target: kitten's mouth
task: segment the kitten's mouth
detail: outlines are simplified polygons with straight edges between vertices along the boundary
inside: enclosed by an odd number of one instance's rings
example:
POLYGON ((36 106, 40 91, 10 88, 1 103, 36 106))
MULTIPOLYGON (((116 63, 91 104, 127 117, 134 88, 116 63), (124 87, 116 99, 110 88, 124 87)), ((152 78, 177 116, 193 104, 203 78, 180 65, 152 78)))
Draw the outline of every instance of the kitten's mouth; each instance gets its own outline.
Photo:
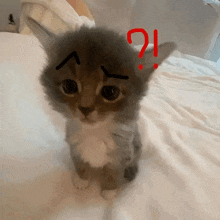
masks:
POLYGON ((80 118, 80 121, 84 123, 90 124, 94 124, 96 121, 93 120, 88 118, 80 118))

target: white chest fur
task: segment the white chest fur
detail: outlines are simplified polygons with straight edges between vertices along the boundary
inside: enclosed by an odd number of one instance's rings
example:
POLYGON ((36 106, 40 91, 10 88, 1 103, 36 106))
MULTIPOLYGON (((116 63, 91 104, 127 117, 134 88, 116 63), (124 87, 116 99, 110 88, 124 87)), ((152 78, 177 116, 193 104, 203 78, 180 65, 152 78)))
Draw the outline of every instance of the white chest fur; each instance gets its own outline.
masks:
POLYGON ((112 158, 107 154, 116 148, 113 141, 110 135, 110 127, 108 122, 101 122, 97 124, 93 125, 89 125, 81 122, 77 120, 73 123, 77 123, 78 130, 72 131, 74 132, 70 135, 70 139, 71 143, 75 145, 77 153, 80 154, 84 161, 84 162, 88 162, 92 167, 101 167, 108 163, 109 162, 113 162, 113 158, 112 158))

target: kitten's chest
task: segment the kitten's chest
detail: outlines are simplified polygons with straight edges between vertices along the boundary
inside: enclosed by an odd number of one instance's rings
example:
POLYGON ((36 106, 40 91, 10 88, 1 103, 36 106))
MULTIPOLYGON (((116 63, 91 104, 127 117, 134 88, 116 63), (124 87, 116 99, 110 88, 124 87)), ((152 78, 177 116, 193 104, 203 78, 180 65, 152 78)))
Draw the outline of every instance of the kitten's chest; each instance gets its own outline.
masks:
POLYGON ((111 158, 108 154, 115 149, 116 146, 115 146, 113 141, 110 135, 110 130, 108 124, 102 123, 104 124, 99 124, 95 126, 80 124, 78 130, 73 133, 72 134, 70 139, 71 139, 72 144, 74 144, 76 152, 81 156, 84 161, 84 162, 88 162, 92 167, 102 167, 106 164, 110 162, 111 163, 113 162, 113 158, 111 158))

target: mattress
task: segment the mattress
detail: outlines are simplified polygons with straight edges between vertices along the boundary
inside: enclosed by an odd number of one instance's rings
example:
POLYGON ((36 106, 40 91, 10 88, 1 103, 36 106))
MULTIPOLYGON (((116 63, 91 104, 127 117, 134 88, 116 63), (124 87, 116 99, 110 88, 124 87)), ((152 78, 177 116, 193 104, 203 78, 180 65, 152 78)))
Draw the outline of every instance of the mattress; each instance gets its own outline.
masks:
POLYGON ((65 125, 65 119, 51 109, 46 100, 38 79, 47 59, 36 37, 9 33, 0 33, 1 119, 1 145, 0 162, 1 168, 0 215, 3 220, 20 219, 75 219, 73 220, 84 219, 144 220, 148 219, 159 220, 173 219, 186 220, 192 219, 209 220, 220 220, 220 92, 220 71, 217 67, 216 63, 175 51, 155 72, 149 84, 149 89, 141 104, 140 116, 138 121, 143 147, 143 152, 140 163, 140 171, 136 179, 123 192, 119 197, 112 202, 108 202, 101 197, 99 187, 94 181, 87 191, 79 191, 74 188, 71 181, 72 166, 68 147, 64 141, 65 125))

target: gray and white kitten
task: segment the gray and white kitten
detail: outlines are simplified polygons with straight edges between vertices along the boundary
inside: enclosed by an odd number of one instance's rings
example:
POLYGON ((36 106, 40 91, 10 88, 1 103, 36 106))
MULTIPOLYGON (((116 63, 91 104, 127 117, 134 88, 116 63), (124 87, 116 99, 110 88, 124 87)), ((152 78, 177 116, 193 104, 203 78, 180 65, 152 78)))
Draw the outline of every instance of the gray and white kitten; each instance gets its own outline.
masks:
POLYGON ((89 186, 89 181, 94 177, 100 181, 102 194, 105 198, 109 198, 116 194, 119 187, 134 179, 138 170, 138 163, 141 153, 141 142, 137 124, 138 115, 140 104, 139 104, 147 89, 147 83, 154 70, 153 66, 155 62, 159 65, 166 59, 175 48, 175 44, 170 42, 159 45, 158 50, 158 57, 153 57, 153 50, 145 52, 143 60, 138 58, 138 52, 133 49, 128 43, 125 37, 120 35, 114 31, 99 27, 82 27, 77 30, 68 32, 62 35, 58 36, 31 18, 26 18, 26 23, 40 41, 44 48, 48 56, 48 62, 40 79, 48 99, 54 109, 62 114, 67 118, 66 131, 66 140, 69 145, 76 172, 73 179, 74 185, 81 189, 85 188, 89 186), (144 65, 144 69, 140 71, 138 67, 140 62, 144 65))

